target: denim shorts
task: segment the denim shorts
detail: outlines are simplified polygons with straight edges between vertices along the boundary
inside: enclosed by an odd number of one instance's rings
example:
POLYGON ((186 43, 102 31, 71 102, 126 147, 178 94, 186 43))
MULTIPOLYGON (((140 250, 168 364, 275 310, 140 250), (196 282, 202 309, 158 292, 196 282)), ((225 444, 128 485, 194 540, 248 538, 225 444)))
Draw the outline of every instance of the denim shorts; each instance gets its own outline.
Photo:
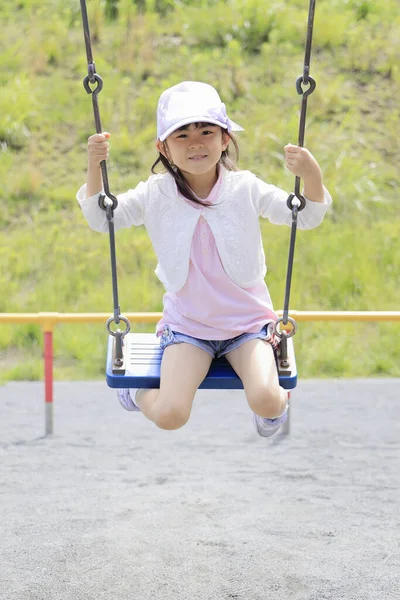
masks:
POLYGON ((244 333, 233 338, 225 340, 205 340, 197 338, 171 330, 169 326, 165 324, 160 340, 160 347, 163 351, 167 346, 178 343, 189 343, 198 347, 206 351, 214 358, 219 358, 237 348, 245 342, 254 339, 261 339, 270 343, 274 351, 275 357, 278 344, 278 339, 270 330, 270 324, 266 324, 259 333, 244 333))

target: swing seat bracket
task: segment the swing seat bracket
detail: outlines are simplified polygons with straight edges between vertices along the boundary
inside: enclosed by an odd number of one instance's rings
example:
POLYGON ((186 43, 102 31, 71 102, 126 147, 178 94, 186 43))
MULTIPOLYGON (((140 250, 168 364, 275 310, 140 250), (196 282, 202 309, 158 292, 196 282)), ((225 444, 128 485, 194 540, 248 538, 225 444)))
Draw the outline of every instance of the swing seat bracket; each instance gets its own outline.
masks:
POLYGON ((113 339, 112 348, 112 373, 116 375, 124 375, 126 371, 125 366, 125 358, 122 332, 118 329, 113 336, 109 336, 113 339))

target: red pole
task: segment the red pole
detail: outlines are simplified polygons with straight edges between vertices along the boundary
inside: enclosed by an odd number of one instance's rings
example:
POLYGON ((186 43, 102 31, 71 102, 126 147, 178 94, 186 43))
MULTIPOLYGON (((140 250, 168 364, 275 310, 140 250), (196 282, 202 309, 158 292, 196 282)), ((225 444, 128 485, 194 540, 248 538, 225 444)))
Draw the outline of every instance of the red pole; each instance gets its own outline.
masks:
POLYGON ((44 359, 45 397, 46 428, 46 435, 53 433, 53 338, 52 331, 44 331, 44 359))

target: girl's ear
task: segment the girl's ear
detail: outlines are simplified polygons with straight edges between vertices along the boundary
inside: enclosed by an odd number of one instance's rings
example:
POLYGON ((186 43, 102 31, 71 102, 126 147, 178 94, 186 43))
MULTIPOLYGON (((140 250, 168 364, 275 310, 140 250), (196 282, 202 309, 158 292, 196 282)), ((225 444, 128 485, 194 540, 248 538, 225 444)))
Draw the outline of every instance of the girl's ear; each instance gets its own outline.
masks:
POLYGON ((157 140, 156 143, 157 150, 165 157, 168 159, 168 157, 164 142, 162 142, 159 140, 157 140))
POLYGON ((222 150, 224 151, 226 150, 228 146, 230 141, 230 137, 229 134, 224 131, 222 131, 222 150))

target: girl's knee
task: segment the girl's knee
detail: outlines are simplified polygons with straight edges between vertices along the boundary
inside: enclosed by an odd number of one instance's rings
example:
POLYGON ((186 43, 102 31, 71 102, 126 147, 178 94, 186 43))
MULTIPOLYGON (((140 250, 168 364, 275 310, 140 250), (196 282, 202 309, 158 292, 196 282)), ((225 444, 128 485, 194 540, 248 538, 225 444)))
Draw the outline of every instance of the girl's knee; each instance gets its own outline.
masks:
POLYGON ((172 405, 173 406, 160 406, 155 415, 154 416, 154 423, 160 428, 166 430, 174 430, 178 429, 182 427, 188 422, 190 415, 190 410, 185 409, 181 407, 172 405))
POLYGON ((246 392, 248 403, 253 412, 262 417, 271 419, 280 416, 283 412, 287 403, 288 396, 286 391, 279 386, 276 388, 267 388, 263 387, 250 392, 246 392))

